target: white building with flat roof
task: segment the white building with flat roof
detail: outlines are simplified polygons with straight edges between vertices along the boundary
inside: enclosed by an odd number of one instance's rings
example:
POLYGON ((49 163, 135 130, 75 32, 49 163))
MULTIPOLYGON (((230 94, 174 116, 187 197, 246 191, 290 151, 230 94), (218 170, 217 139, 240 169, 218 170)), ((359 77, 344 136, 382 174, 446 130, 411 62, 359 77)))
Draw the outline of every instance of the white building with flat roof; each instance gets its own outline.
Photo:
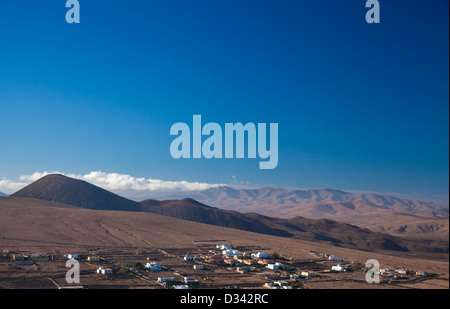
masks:
POLYGON ((228 249, 227 250, 223 250, 222 253, 224 255, 238 255, 241 253, 238 250, 228 249))
POLYGON ((232 247, 228 245, 223 244, 221 245, 216 245, 217 250, 218 249, 225 250, 232 249, 232 247))
POLYGON ((113 273, 112 269, 106 269, 102 267, 99 267, 96 271, 98 272, 96 273, 102 274, 109 275, 113 273))
POLYGON ((282 265, 282 264, 277 262, 274 264, 268 264, 266 267, 273 270, 278 270, 282 265))
POLYGON ((344 268, 340 265, 336 265, 338 266, 332 266, 331 269, 333 271, 340 271, 338 272, 344 271, 344 268))
POLYGON ((162 271, 162 265, 160 263, 154 262, 149 262, 151 263, 147 263, 145 266, 148 270, 155 271, 162 271))
POLYGON ((262 252, 258 252, 256 253, 252 253, 251 256, 257 258, 269 258, 270 256, 269 254, 262 252))
POLYGON ((162 277, 158 277, 158 282, 161 282, 172 281, 175 279, 172 277, 168 278, 162 277))

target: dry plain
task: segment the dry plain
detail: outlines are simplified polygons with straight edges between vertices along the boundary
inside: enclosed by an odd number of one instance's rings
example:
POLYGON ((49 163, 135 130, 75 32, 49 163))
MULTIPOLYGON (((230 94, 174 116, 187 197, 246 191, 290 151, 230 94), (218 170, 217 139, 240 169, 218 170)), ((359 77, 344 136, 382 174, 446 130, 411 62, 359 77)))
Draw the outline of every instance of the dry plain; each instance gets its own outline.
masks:
MULTIPOLYGON (((140 213, 120 211, 103 211, 82 209, 45 201, 17 198, 0 198, 0 248, 20 252, 39 254, 64 254, 73 253, 106 255, 115 265, 135 261, 145 262, 146 258, 161 260, 170 268, 170 272, 179 271, 195 276, 207 287, 248 283, 248 287, 261 285, 266 280, 263 274, 257 272, 249 277, 225 268, 216 269, 209 281, 206 274, 190 273, 191 266, 173 256, 160 256, 160 250, 182 254, 201 250, 203 246, 225 243, 237 247, 255 246, 267 252, 277 252, 287 261, 300 261, 321 260, 311 252, 320 252, 338 256, 348 261, 357 261, 363 264, 369 259, 377 259, 382 267, 405 268, 433 273, 437 277, 392 285, 383 285, 377 286, 364 283, 364 272, 341 275, 327 275, 325 280, 305 280, 302 287, 315 289, 322 288, 448 288, 449 267, 447 254, 437 254, 426 256, 389 251, 383 252, 368 252, 341 248, 323 243, 315 243, 249 232, 187 221, 149 213, 140 213), (130 258, 120 261, 120 255, 132 254, 130 258)), ((7 264, 3 264, 0 275, 4 278, 17 277, 19 281, 28 276, 36 276, 40 278, 54 277, 62 283, 66 270, 64 263, 37 262, 33 268, 22 267, 20 271, 8 268, 7 264)), ((96 265, 81 264, 90 285, 94 287, 108 285, 119 287, 131 287, 160 288, 154 281, 152 274, 148 275, 152 282, 146 282, 136 277, 129 279, 126 284, 112 280, 108 282, 98 277, 95 271, 96 265)), ((0 276, 0 287, 3 282, 0 276)))

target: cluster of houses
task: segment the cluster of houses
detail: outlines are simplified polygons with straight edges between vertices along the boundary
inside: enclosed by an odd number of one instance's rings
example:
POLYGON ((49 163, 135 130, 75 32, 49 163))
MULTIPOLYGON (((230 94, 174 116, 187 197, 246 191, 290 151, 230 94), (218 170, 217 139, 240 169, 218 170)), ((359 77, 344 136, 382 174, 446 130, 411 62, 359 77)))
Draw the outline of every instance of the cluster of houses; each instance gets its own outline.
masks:
MULTIPOLYGON (((144 267, 146 270, 154 272, 162 271, 163 269, 162 265, 160 263, 154 262, 148 262, 150 263, 146 263, 146 264, 144 267)), ((113 274, 113 270, 108 268, 106 269, 102 267, 100 267, 97 269, 97 273, 100 274, 109 275, 113 274)), ((130 269, 134 270, 133 268, 130 269)))
MULTIPOLYGON (((220 245, 216 245, 216 250, 212 250, 207 254, 195 256, 183 256, 184 260, 194 262, 199 260, 205 263, 231 265, 237 266, 237 271, 242 272, 250 271, 250 268, 245 266, 253 266, 262 265, 270 269, 275 270, 283 268, 283 264, 277 262, 273 262, 270 258, 270 255, 264 252, 247 253, 234 249, 228 245, 222 244, 220 245)), ((194 265, 194 269, 203 269, 203 265, 201 264, 194 265)))
POLYGON ((389 268, 380 268, 378 274, 383 276, 395 278, 401 277, 403 275, 409 275, 422 276, 426 276, 426 272, 422 271, 413 271, 402 268, 398 269, 392 270, 389 268))
POLYGON ((47 260, 52 260, 53 256, 52 255, 42 254, 19 254, 13 251, 11 251, 6 249, 1 251, 0 258, 1 260, 16 261, 37 261, 42 260, 40 261, 47 260))
MULTIPOLYGON (((257 252, 251 253, 241 252, 228 245, 222 244, 220 245, 216 245, 216 250, 211 250, 209 254, 194 256, 183 256, 184 260, 194 262, 200 260, 206 263, 216 264, 233 265, 237 267, 236 270, 243 273, 250 271, 250 266, 256 266, 261 265, 271 270, 293 270, 293 268, 286 266, 279 262, 275 262, 270 259, 270 255, 264 252, 257 252)), ((331 266, 330 271, 335 272, 344 272, 348 270, 340 263, 331 266)), ((344 260, 337 256, 325 254, 321 254, 320 256, 325 258, 330 261, 343 262, 344 260)), ((314 273, 306 271, 302 274, 298 277, 312 277, 314 273)), ((194 269, 203 269, 203 265, 201 264, 194 265, 194 269)), ((351 261, 352 264, 357 262, 351 261)))
POLYGON ((311 278, 316 276, 315 272, 309 271, 301 271, 300 273, 292 274, 290 274, 289 279, 292 281, 285 281, 277 280, 279 281, 269 282, 264 284, 264 287, 268 288, 277 289, 293 289, 292 285, 291 284, 297 280, 300 279, 306 279, 311 278))
MULTIPOLYGON (((400 268, 392 270, 391 268, 380 268, 378 274, 382 276, 390 277, 394 278, 404 278, 404 276, 427 276, 426 272, 420 270, 418 271, 409 270, 404 268, 400 268)), ((344 260, 342 258, 324 253, 319 253, 311 251, 311 253, 317 256, 324 258, 328 260, 333 261, 343 262, 344 260)), ((346 268, 341 265, 342 264, 338 264, 331 267, 331 271, 340 272, 346 271, 346 268)), ((351 260, 353 261, 346 261, 352 264, 358 264, 359 262, 351 260)))
MULTIPOLYGON (((183 259, 188 262, 192 262, 194 270, 202 270, 207 263, 214 264, 235 266, 237 271, 243 273, 251 272, 254 266, 264 267, 270 270, 293 270, 293 268, 286 266, 279 262, 274 261, 268 253, 262 252, 256 252, 248 253, 237 250, 228 245, 223 244, 215 246, 215 250, 211 250, 207 253, 190 256, 184 256, 183 259)), ((33 254, 20 254, 7 250, 1 250, 0 260, 14 261, 20 265, 31 265, 33 261, 46 260, 53 260, 53 255, 33 254)), ((352 271, 352 267, 364 268, 359 262, 351 261, 347 261, 337 256, 312 252, 314 254, 336 264, 332 265, 330 269, 324 271, 339 272, 352 271)), ((424 271, 414 271, 403 268, 392 268, 384 267, 379 269, 379 275, 392 278, 404 279, 408 276, 428 276, 424 271)), ((182 280, 173 278, 159 277, 157 282, 170 284, 174 289, 186 289, 190 286, 199 282, 196 280, 192 280, 184 276, 182 280)), ((89 262, 96 262, 104 260, 94 255, 81 257, 79 254, 72 253, 64 255, 64 258, 71 259, 87 260, 89 262)), ((316 276, 314 272, 306 270, 295 274, 290 274, 290 280, 310 278, 316 276)), ((163 266, 158 262, 149 261, 143 266, 147 271, 156 272, 163 271, 163 266)), ((267 287, 273 288, 288 289, 292 288, 288 281, 276 281, 264 284, 267 287)), ((106 275, 110 275, 115 274, 113 270, 109 268, 100 267, 95 271, 99 274, 106 275)))

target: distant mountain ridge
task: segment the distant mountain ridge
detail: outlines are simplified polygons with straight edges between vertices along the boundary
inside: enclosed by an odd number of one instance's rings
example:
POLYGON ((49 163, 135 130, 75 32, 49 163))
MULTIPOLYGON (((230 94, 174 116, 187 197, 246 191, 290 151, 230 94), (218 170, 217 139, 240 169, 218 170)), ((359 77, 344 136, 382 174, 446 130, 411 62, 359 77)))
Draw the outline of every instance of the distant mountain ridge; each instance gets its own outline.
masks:
POLYGON ((0 192, 0 196, 5 197, 3 196, 8 196, 8 195, 2 192, 0 192))
MULTIPOLYGON (((337 220, 341 218, 357 217, 383 213, 401 213, 411 215, 445 218, 449 218, 449 208, 432 203, 375 194, 358 194, 332 189, 296 190, 276 189, 269 187, 265 187, 258 189, 238 189, 225 186, 201 191, 194 191, 183 193, 185 197, 192 198, 208 205, 225 209, 248 212, 257 212, 265 215, 289 218, 300 216, 311 218, 329 218, 337 220)), ((157 199, 166 198, 180 198, 182 194, 168 195, 163 193, 153 197, 157 199)))
MULTIPOLYGON (((116 210, 138 212, 149 212, 171 217, 213 225, 232 228, 264 234, 318 242, 326 242, 332 245, 362 250, 383 250, 433 252, 448 252, 448 243, 437 242, 433 241, 428 242, 412 241, 381 233, 374 232, 351 225, 327 219, 315 220, 298 216, 288 219, 270 217, 255 213, 245 213, 208 206, 193 199, 171 200, 162 201, 152 200, 146 200, 139 203, 127 199, 83 181, 60 175, 54 174, 43 177, 7 198, 28 198, 44 200, 95 210, 116 210)), ((270 194, 272 190, 266 190, 266 194, 270 194)))
POLYGON ((312 219, 328 219, 351 224, 377 232, 387 233, 396 236, 405 236, 423 238, 435 238, 449 241, 449 208, 432 203, 405 199, 377 194, 358 194, 332 189, 296 190, 276 189, 269 187, 265 187, 258 189, 238 189, 224 186, 205 190, 180 193, 155 192, 152 198, 159 199, 181 199, 186 197, 194 199, 202 203, 222 209, 238 211, 243 213, 254 212, 265 216, 291 219, 299 216, 312 219))
POLYGON ((235 211, 221 209, 205 205, 190 198, 179 200, 167 200, 163 201, 153 200, 147 200, 141 201, 145 211, 186 220, 266 234, 277 236, 293 238, 317 242, 328 242, 333 245, 364 250, 384 250, 430 252, 448 252, 448 242, 436 240, 409 240, 379 232, 375 232, 349 224, 341 223, 328 219, 309 219, 298 216, 290 219, 264 216, 256 213, 242 213, 235 211))

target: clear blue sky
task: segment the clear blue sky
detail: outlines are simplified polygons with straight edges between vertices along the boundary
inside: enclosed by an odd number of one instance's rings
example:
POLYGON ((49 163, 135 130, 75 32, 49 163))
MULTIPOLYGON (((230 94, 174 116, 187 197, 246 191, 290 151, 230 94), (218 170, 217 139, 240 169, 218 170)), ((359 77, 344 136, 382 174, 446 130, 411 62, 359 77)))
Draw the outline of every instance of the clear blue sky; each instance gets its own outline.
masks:
POLYGON ((69 173, 87 173, 94 170, 122 173, 140 177, 220 183, 230 182, 233 176, 254 185, 309 188, 330 188, 418 194, 448 200, 449 170, 449 2, 445 0, 425 1, 381 0, 381 24, 366 24, 365 0, 268 1, 264 0, 125 1, 81 0, 81 24, 67 24, 65 20, 65 0, 0 0, 0 178, 10 179, 37 171, 59 171, 69 173), (201 114, 204 122, 279 123, 279 164, 275 170, 258 170, 258 159, 205 159, 175 160, 170 155, 170 126, 177 121, 191 123, 193 114, 201 114))

